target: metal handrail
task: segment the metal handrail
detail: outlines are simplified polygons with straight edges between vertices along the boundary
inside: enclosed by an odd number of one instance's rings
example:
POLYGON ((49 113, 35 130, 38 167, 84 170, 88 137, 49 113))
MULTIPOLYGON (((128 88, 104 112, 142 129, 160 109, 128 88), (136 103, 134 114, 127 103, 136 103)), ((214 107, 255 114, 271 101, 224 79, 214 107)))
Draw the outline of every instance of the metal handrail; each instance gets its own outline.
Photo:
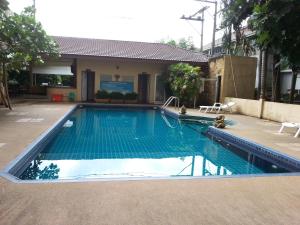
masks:
POLYGON ((170 103, 174 100, 175 100, 175 108, 176 106, 176 100, 177 102, 177 107, 179 110, 179 98, 175 96, 170 96, 167 100, 163 105, 162 107, 163 109, 169 106, 170 103))

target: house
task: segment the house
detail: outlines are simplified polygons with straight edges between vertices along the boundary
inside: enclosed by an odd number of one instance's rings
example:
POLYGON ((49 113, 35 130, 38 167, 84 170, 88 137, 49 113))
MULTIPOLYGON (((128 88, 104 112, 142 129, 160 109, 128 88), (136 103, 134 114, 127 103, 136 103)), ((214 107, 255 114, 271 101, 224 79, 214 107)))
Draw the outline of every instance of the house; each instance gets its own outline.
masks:
POLYGON ((152 103, 164 101, 164 85, 160 77, 169 65, 180 62, 188 63, 201 67, 203 72, 207 72, 208 68, 208 60, 206 56, 201 53, 197 53, 165 44, 159 43, 152 43, 124 41, 82 38, 66 37, 55 36, 54 39, 58 44, 61 57, 55 61, 49 61, 41 66, 35 66, 33 69, 33 86, 46 86, 47 94, 49 97, 55 94, 60 94, 66 97, 71 92, 75 94, 77 101, 93 101, 95 93, 99 90, 116 91, 125 93, 128 92, 135 92, 139 94, 139 103, 152 103))

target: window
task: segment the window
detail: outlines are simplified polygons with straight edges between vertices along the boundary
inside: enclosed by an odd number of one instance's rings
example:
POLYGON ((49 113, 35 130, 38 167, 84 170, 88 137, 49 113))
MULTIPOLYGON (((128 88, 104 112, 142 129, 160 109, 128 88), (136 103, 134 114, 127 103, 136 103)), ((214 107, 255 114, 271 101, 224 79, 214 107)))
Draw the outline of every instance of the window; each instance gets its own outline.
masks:
POLYGON ((43 86, 62 87, 71 87, 74 85, 74 81, 75 77, 74 76, 64 75, 56 75, 38 74, 34 74, 34 80, 35 86, 43 86))

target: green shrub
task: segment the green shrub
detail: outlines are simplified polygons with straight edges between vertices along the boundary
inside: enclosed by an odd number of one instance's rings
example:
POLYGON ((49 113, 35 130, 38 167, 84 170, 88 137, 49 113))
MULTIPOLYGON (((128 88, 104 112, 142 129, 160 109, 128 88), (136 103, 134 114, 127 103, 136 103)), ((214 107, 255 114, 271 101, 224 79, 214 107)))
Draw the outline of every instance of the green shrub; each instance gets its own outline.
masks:
POLYGON ((100 90, 102 91, 98 90, 96 94, 96 98, 99 99, 108 99, 110 96, 108 92, 104 90, 100 90))
POLYGON ((124 98, 124 95, 122 93, 118 92, 113 92, 109 94, 110 98, 113 99, 119 99, 117 100, 122 99, 124 98))
POLYGON ((194 97, 194 96, 198 95, 200 86, 201 86, 201 71, 200 67, 193 66, 189 64, 185 63, 177 63, 179 64, 174 64, 169 66, 170 77, 169 80, 171 89, 174 95, 180 98, 180 101, 184 104, 189 104, 194 97))
POLYGON ((134 92, 130 93, 126 93, 124 97, 126 100, 136 100, 138 96, 138 94, 134 92))

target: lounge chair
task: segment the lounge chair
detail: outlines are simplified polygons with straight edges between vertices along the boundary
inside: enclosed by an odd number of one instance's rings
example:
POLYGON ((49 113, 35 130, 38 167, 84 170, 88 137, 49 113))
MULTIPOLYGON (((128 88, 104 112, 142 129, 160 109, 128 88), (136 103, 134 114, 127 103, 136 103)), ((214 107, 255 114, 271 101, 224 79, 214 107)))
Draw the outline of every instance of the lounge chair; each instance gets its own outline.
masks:
POLYGON ((232 110, 232 106, 236 105, 235 104, 234 102, 230 102, 225 104, 217 103, 216 103, 212 106, 200 106, 199 112, 200 111, 203 109, 205 109, 205 113, 209 112, 213 112, 215 111, 216 113, 220 113, 220 111, 229 111, 231 114, 232 110))
POLYGON ((198 106, 200 107, 199 111, 206 110, 203 112, 208 113, 206 112, 211 112, 216 108, 221 106, 223 104, 219 103, 214 103, 213 106, 198 106))
POLYGON ((298 137, 300 134, 300 123, 295 123, 285 122, 283 123, 282 124, 282 125, 279 131, 279 133, 282 133, 283 129, 286 128, 296 128, 298 129, 295 135, 294 136, 294 137, 298 137))
POLYGON ((216 113, 219 113, 221 111, 230 111, 228 112, 232 113, 232 108, 235 104, 235 102, 230 102, 225 104, 221 104, 221 106, 217 107, 215 107, 216 113))

